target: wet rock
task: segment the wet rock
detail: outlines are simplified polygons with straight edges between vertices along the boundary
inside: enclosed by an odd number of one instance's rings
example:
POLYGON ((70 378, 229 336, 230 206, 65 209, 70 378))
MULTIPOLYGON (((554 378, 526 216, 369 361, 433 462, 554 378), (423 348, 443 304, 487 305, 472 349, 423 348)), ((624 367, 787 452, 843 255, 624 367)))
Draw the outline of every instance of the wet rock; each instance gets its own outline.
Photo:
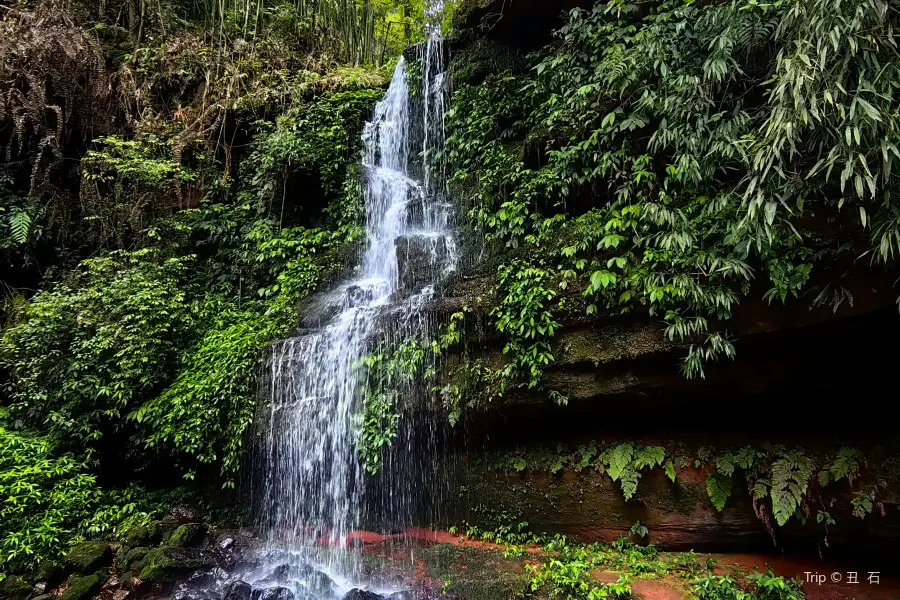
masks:
POLYGON ((213 590, 190 588, 186 588, 178 591, 172 595, 172 600, 218 600, 222 598, 221 594, 213 590))
POLYGON ((323 595, 330 594, 332 591, 334 586, 333 582, 329 576, 322 572, 310 569, 309 573, 305 574, 305 581, 310 591, 316 595, 323 595))
POLYGON ((278 586, 273 587, 257 588, 252 590, 251 596, 251 600, 294 600, 294 593, 290 590, 284 587, 278 586))
POLYGON ((206 532, 205 526, 199 523, 191 523, 178 526, 165 541, 165 544, 172 547, 184 547, 198 544, 202 539, 206 532))
POLYGON ((112 600, 124 600, 128 599, 131 595, 131 591, 124 589, 119 589, 114 591, 112 596, 112 600))
POLYGON ((96 594, 101 588, 104 582, 100 575, 96 574, 71 579, 67 588, 59 597, 59 600, 87 600, 96 594))
POLYGON ((140 572, 139 578, 146 583, 170 583, 193 571, 204 569, 210 569, 216 565, 214 557, 209 553, 199 549, 191 548, 157 548, 148 552, 144 560, 144 565, 140 572))
POLYGON ((112 548, 108 543, 100 541, 89 541, 81 544, 71 549, 64 559, 64 563, 76 573, 83 574, 91 573, 102 567, 108 566, 112 558, 112 548))
POLYGON ((56 595, 52 593, 48 593, 50 594, 44 594, 36 596, 30 599, 32 600, 54 600, 56 599, 56 595))
POLYGON ((384 597, 371 591, 358 589, 355 588, 343 596, 342 600, 384 600, 384 597))
POLYGON ((413 593, 409 591, 400 591, 391 594, 388 597, 389 600, 415 600, 415 597, 413 593))
POLYGON ((235 542, 234 538, 226 535, 222 535, 217 538, 216 545, 218 550, 222 552, 227 552, 235 550, 235 542))
POLYGON ((435 279, 437 275, 450 265, 455 250, 449 237, 442 235, 422 235, 399 236, 396 241, 396 253, 398 264, 398 281, 400 290, 408 292, 416 291, 435 279))
POLYGON ((226 535, 221 535, 217 538, 214 550, 217 561, 220 567, 226 570, 233 569, 236 565, 240 557, 238 551, 238 547, 234 538, 226 535))
POLYGON ((250 600, 252 589, 250 584, 240 580, 231 584, 227 589, 223 600, 250 600))
POLYGON ((215 570, 201 570, 193 573, 184 581, 185 585, 191 588, 205 588, 213 586, 216 580, 216 574, 215 570))

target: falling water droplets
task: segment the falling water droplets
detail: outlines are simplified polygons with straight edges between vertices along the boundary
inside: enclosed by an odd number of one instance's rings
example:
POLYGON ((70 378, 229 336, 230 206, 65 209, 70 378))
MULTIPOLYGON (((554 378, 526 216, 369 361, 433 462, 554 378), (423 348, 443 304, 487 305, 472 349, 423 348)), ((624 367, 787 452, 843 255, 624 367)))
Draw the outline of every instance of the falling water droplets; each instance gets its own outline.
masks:
MULTIPOLYGON (((313 564, 336 583, 338 592, 361 579, 362 572, 359 552, 348 543, 348 535, 361 527, 365 511, 365 473, 356 455, 356 425, 362 406, 362 376, 358 360, 372 349, 375 337, 396 340, 427 333, 429 319, 423 310, 435 292, 435 285, 456 268, 456 245, 452 235, 453 211, 443 192, 443 176, 427 166, 429 153, 442 149, 447 86, 440 26, 443 2, 436 0, 427 9, 428 40, 422 51, 422 122, 411 127, 411 101, 405 61, 400 58, 384 98, 378 103, 362 134, 367 246, 356 278, 337 287, 327 301, 334 315, 317 329, 303 331, 270 347, 266 377, 269 408, 265 418, 264 479, 259 493, 263 528, 269 551, 284 561, 287 555, 294 563, 313 564), (410 176, 411 161, 416 161, 414 172, 422 172, 421 178, 410 176)), ((410 526, 416 486, 407 482, 383 491, 378 516, 386 523, 410 526)))

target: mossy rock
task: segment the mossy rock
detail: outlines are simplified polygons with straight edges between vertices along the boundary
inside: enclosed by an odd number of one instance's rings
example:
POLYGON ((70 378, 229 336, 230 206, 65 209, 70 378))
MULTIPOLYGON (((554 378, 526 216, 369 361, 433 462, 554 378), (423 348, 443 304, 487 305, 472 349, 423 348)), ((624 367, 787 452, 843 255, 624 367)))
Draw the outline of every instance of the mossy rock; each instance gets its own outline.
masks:
POLYGON ((122 552, 115 558, 115 566, 119 572, 130 571, 128 570, 140 571, 144 564, 144 559, 150 551, 150 548, 141 546, 141 547, 132 548, 122 552))
POLYGON ((0 583, 0 600, 24 600, 31 594, 33 590, 32 586, 21 577, 13 575, 8 577, 0 583))
POLYGON ((138 524, 134 524, 123 537, 121 541, 122 541, 123 548, 130 548, 144 546, 148 544, 150 540, 150 532, 148 527, 138 524))
POLYGON ((185 547, 190 546, 200 541, 206 533, 206 528, 202 524, 196 523, 190 523, 178 526, 165 541, 165 545, 172 547, 185 547))
POLYGON ((144 583, 159 584, 171 583, 182 576, 199 569, 214 567, 216 563, 212 555, 199 549, 163 547, 150 550, 143 560, 144 565, 140 572, 139 577, 144 583))
POLYGON ((64 559, 64 563, 77 573, 82 574, 86 574, 91 573, 102 567, 110 565, 112 557, 112 548, 108 543, 100 541, 89 541, 81 544, 71 549, 64 559))
POLYGON ((95 573, 95 574, 74 578, 70 582, 68 587, 64 593, 59 596, 59 600, 87 600, 95 595, 101 588, 104 582, 100 575, 95 573))
POLYGON ((166 544, 174 532, 179 527, 178 523, 157 521, 151 524, 148 530, 150 545, 157 545, 166 544))

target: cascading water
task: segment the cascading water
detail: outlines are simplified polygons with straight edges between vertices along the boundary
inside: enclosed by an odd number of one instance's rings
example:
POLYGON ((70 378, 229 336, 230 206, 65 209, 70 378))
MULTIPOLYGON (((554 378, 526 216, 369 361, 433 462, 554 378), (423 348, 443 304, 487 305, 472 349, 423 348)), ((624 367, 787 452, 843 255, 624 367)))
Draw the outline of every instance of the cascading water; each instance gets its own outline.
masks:
MULTIPOLYGON (((270 405, 265 424, 265 471, 261 494, 263 528, 270 551, 279 556, 275 560, 315 566, 338 584, 330 592, 335 595, 360 582, 362 572, 358 552, 348 544, 348 535, 361 526, 365 514, 365 472, 356 454, 357 424, 362 405, 363 385, 360 358, 372 349, 373 338, 393 340, 424 334, 428 324, 422 309, 438 282, 457 265, 451 226, 451 208, 444 198, 442 173, 428 166, 428 157, 443 144, 443 115, 447 91, 440 25, 443 1, 433 0, 426 13, 428 40, 421 48, 422 78, 419 96, 411 97, 405 60, 400 58, 385 97, 378 103, 363 135, 367 245, 356 279, 339 286, 328 298, 334 316, 317 330, 306 331, 272 346, 266 376, 270 405), (422 116, 418 123, 412 123, 412 115, 422 116)), ((392 527, 409 523, 416 485, 407 482, 380 494, 378 518, 392 527)), ((324 596, 314 583, 303 580, 304 592, 324 596)))

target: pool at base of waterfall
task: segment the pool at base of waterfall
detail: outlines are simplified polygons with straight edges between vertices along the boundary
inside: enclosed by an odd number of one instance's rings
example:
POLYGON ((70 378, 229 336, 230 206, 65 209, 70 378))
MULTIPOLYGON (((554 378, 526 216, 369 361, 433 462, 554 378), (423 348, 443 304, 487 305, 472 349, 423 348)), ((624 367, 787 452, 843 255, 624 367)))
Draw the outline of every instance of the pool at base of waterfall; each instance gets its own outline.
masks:
POLYGON ((368 534, 379 538, 378 544, 359 537, 348 539, 350 548, 330 548, 326 546, 306 550, 301 553, 261 547, 251 538, 224 535, 219 537, 211 551, 203 550, 212 560, 201 568, 185 574, 168 586, 156 586, 155 593, 149 590, 155 586, 144 586, 151 596, 170 597, 174 600, 428 600, 435 597, 421 580, 416 580, 413 547, 406 543, 397 543, 393 537, 368 534), (331 553, 358 553, 361 568, 352 580, 329 568, 328 564, 335 564, 331 553))

